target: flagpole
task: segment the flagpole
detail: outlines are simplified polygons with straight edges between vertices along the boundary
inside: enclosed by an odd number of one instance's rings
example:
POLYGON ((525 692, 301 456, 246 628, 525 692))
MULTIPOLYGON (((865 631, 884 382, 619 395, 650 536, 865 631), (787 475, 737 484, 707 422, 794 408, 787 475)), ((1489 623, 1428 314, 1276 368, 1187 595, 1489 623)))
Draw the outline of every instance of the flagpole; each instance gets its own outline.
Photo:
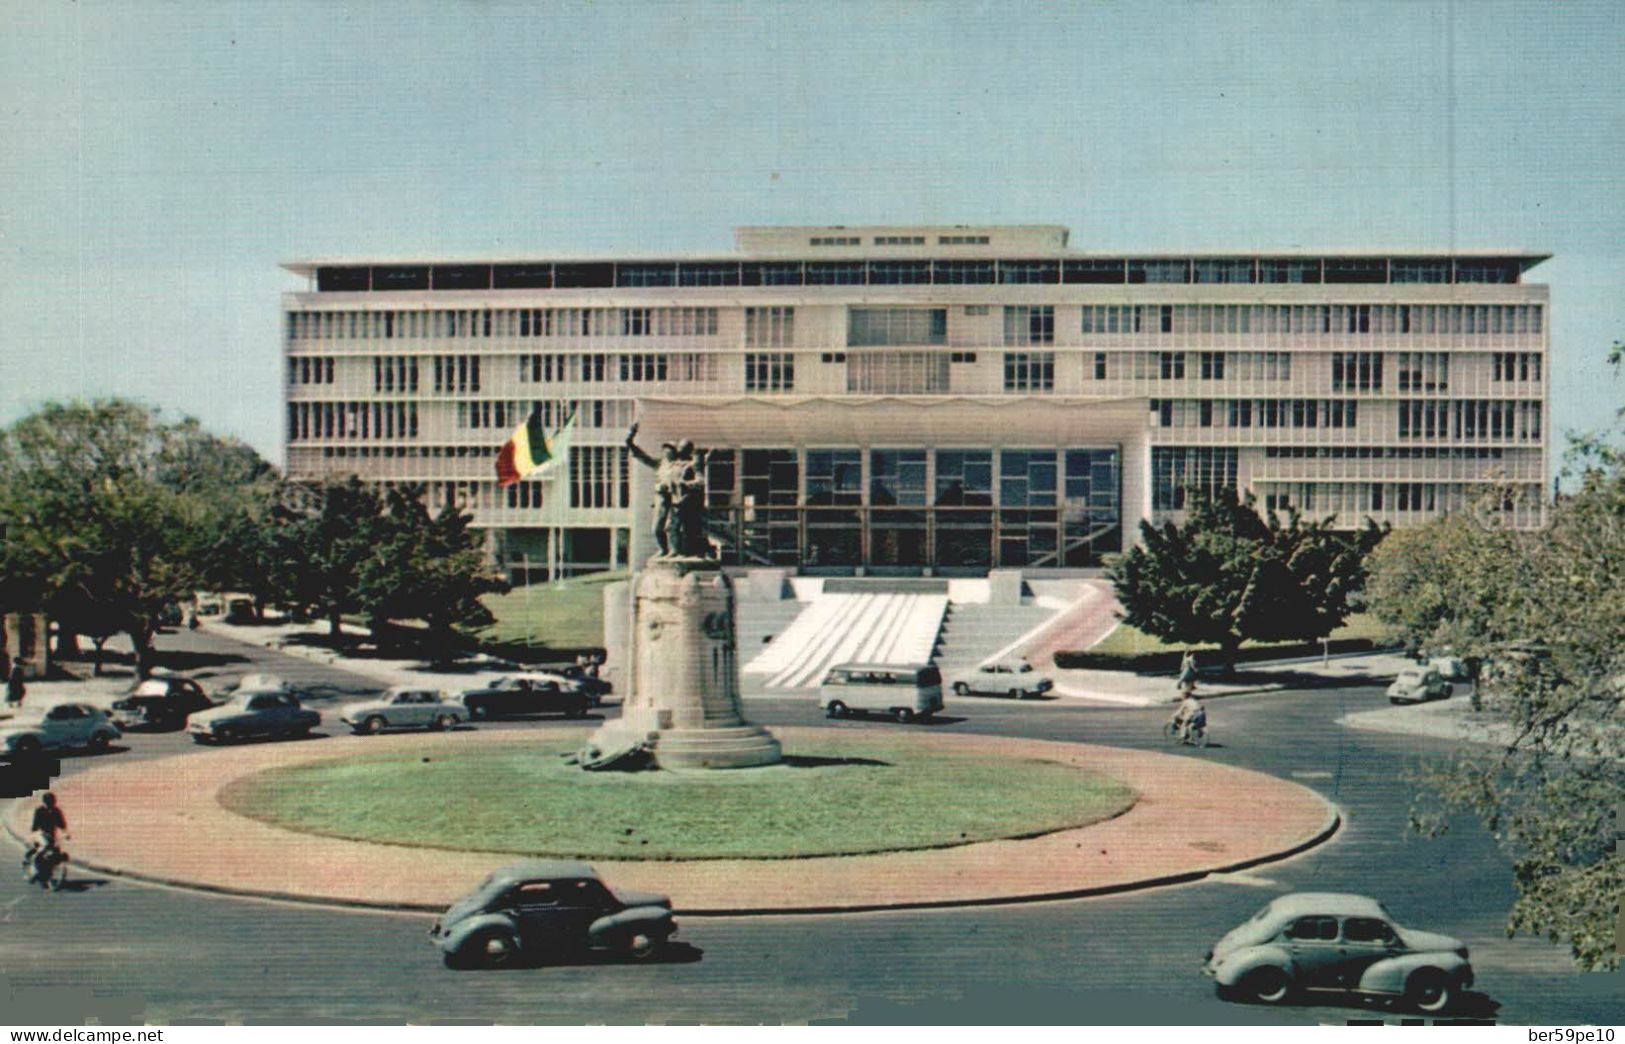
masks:
POLYGON ((531 578, 530 569, 530 560, 528 551, 523 554, 523 563, 525 580, 524 589, 524 608, 526 623, 526 642, 527 650, 532 647, 533 641, 534 622, 532 614, 530 582, 531 578))

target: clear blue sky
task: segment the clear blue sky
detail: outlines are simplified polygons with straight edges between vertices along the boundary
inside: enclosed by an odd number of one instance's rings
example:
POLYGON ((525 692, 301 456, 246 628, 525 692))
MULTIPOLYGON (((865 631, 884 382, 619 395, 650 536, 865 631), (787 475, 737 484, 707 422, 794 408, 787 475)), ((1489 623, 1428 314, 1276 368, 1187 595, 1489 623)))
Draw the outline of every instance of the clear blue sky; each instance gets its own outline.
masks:
POLYGON ((729 249, 734 224, 995 222, 1067 224, 1082 249, 1149 250, 1514 247, 1555 252, 1531 277, 1552 284, 1555 429, 1603 427, 1625 394, 1602 360, 1609 343, 1625 334, 1625 14, 1617 2, 989 3, 329 3, 109 0, 15 3, 0 18, 0 424, 50 399, 120 393, 193 415, 280 460, 279 292, 299 285, 277 262, 317 255, 729 249))

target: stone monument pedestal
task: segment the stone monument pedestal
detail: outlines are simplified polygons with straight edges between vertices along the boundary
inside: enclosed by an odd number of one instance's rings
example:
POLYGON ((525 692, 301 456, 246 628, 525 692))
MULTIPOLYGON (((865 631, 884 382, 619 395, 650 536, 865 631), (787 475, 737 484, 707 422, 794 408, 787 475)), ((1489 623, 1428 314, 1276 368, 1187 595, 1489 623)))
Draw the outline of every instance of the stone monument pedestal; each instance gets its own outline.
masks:
POLYGON ((781 758, 780 743, 764 728, 745 721, 740 707, 731 584, 716 561, 696 557, 661 556, 651 559, 635 580, 631 634, 632 656, 630 677, 620 719, 606 723, 590 739, 587 747, 610 751, 642 742, 651 746, 656 764, 663 768, 740 768, 776 764, 781 758))

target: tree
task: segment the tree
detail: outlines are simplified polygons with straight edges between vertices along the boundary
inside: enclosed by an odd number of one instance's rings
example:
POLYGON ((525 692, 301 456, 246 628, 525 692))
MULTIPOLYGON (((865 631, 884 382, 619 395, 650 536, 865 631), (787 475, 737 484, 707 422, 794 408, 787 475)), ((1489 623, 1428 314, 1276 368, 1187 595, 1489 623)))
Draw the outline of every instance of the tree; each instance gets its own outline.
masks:
POLYGON ((268 540, 278 600, 295 611, 311 610, 328 619, 330 635, 341 635, 343 615, 362 611, 361 568, 375 552, 375 545, 383 536, 383 502, 375 487, 362 483, 356 476, 326 481, 314 491, 314 503, 305 509, 271 519, 273 530, 268 540))
POLYGON ((386 640, 391 620, 421 619, 427 626, 427 644, 435 658, 446 657, 464 646, 466 630, 489 625, 494 618, 480 599, 483 595, 508 589, 505 581, 488 569, 480 535, 469 527, 470 516, 448 502, 437 515, 429 515, 418 487, 394 487, 386 497, 386 508, 372 552, 360 569, 361 600, 377 641, 386 640))
POLYGON ((242 484, 269 473, 269 466, 243 444, 204 433, 194 421, 165 422, 154 409, 117 399, 85 403, 51 403, 0 433, 0 523, 6 530, 0 565, 7 579, 7 599, 51 612, 68 630, 84 626, 99 645, 115 627, 128 633, 136 653, 138 670, 145 671, 157 614, 165 606, 190 597, 198 576, 197 552, 224 503, 235 497, 242 484))
MULTIPOLYGON (((1403 626, 1420 647, 1444 647, 1481 664, 1480 687, 1484 708, 1497 727, 1498 745, 1466 749, 1447 762, 1424 767, 1412 825, 1428 834, 1444 833, 1451 813, 1468 813, 1481 821, 1511 858, 1516 897, 1507 917, 1507 934, 1530 933, 1566 944, 1579 967, 1600 970, 1621 967, 1615 924, 1625 887, 1625 865, 1616 813, 1625 794, 1625 483, 1625 456, 1605 433, 1578 439, 1572 459, 1582 468, 1580 491, 1553 504, 1547 529, 1521 532, 1510 525, 1505 494, 1497 491, 1470 514, 1425 526, 1376 558, 1371 595, 1374 612, 1403 626), (1412 610, 1404 599, 1425 603, 1412 610)), ((1618 370, 1623 346, 1616 345, 1611 360, 1618 370)))
POLYGON ((1618 968, 1620 954, 1614 946, 1615 916, 1625 884, 1625 861, 1614 849, 1618 836, 1614 813, 1625 793, 1625 645, 1620 638, 1625 611, 1625 469, 1589 474, 1578 496, 1556 505, 1545 532, 1515 532, 1493 519, 1473 523, 1492 531, 1476 538, 1477 555, 1439 555, 1445 573, 1433 581, 1460 589, 1468 610, 1446 616, 1423 642, 1451 647, 1485 663, 1480 684, 1484 704, 1506 738, 1491 752, 1470 751, 1424 771, 1413 824, 1426 833, 1443 833, 1448 813, 1467 812, 1478 816, 1512 858, 1517 897, 1508 917, 1508 933, 1530 932, 1567 943, 1577 964, 1592 969, 1618 968))
POLYGON ((1219 645, 1226 671, 1233 669, 1237 651, 1244 640, 1309 640, 1326 636, 1345 620, 1363 584, 1363 557, 1383 534, 1373 524, 1355 535, 1333 531, 1333 518, 1306 524, 1295 510, 1288 512, 1286 522, 1259 516, 1251 496, 1239 501, 1230 489, 1213 496, 1193 489, 1184 524, 1166 523, 1160 529, 1142 521, 1140 544, 1109 562, 1108 569, 1127 623, 1170 642, 1219 645))

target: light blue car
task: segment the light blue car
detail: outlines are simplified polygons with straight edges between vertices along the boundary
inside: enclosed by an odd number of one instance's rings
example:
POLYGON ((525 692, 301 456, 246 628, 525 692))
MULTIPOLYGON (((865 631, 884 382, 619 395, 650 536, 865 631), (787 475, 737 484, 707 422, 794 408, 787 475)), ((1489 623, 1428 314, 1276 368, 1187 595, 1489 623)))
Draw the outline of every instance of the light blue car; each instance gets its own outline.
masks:
POLYGON ((1358 895, 1337 893, 1294 893, 1276 898, 1247 922, 1225 935, 1208 954, 1203 972, 1215 980, 1221 996, 1267 1004, 1281 1004, 1311 990, 1328 990, 1400 998, 1416 1009, 1431 1014, 1447 1010, 1474 981, 1466 945, 1456 938, 1400 926, 1379 901, 1358 895))

